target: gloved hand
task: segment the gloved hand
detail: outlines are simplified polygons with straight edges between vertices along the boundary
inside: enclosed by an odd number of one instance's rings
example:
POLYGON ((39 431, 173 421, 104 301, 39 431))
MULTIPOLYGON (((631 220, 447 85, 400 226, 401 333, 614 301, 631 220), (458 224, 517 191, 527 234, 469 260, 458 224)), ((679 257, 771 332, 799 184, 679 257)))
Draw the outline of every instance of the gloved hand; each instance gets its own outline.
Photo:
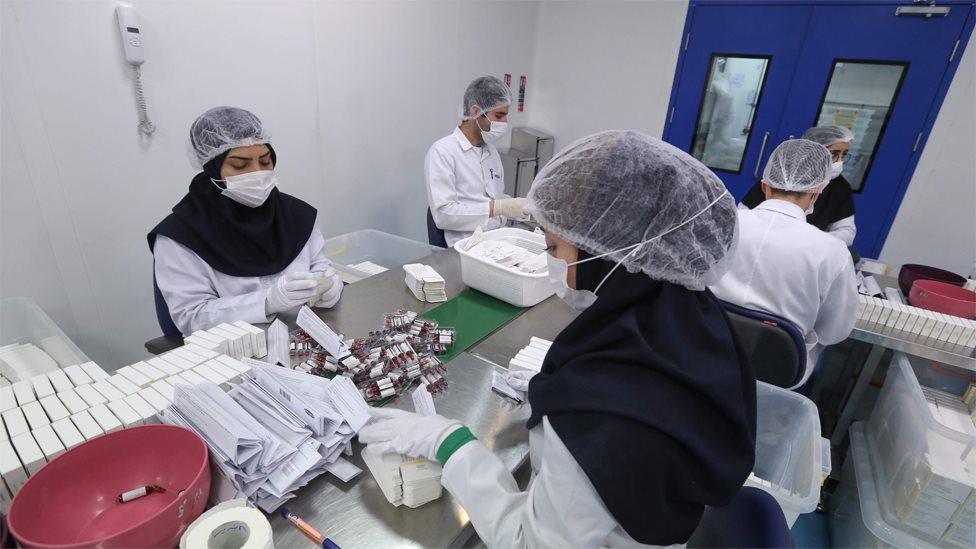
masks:
POLYGON ((266 314, 273 314, 292 310, 297 308, 315 296, 317 283, 313 274, 305 272, 287 273, 280 277, 268 289, 266 297, 266 314))
POLYGON ((333 276, 335 272, 330 269, 329 271, 312 273, 317 280, 315 291, 315 295, 309 299, 307 304, 309 307, 313 307, 320 301, 322 296, 330 291, 333 287, 335 283, 333 276))
POLYGON ((462 426, 459 422, 436 415, 426 416, 397 409, 377 408, 369 408, 373 420, 359 431, 359 440, 381 452, 394 452, 413 457, 421 457, 435 461, 439 443, 445 437, 462 426))
POLYGON ((530 380, 536 373, 523 370, 509 371, 505 376, 506 383, 513 389, 519 393, 519 397, 524 403, 527 399, 527 394, 530 380))
POLYGON ((503 216, 515 219, 525 218, 529 215, 524 210, 527 200, 526 198, 506 198, 504 199, 494 200, 492 204, 492 216, 503 216))

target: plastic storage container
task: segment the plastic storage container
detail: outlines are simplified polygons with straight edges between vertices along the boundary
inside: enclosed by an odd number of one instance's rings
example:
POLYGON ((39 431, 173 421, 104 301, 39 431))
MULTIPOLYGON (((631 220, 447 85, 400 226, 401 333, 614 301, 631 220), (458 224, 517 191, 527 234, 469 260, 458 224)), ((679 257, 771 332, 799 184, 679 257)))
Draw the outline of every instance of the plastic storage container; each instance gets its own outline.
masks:
MULTIPOLYGON (((930 501, 938 501, 933 517, 945 516, 945 509, 973 504, 973 488, 976 484, 976 432, 950 429, 934 417, 908 359, 904 354, 896 352, 874 410, 868 423, 862 428, 869 464, 859 466, 855 460, 855 471, 870 470, 873 477, 872 489, 877 493, 870 501, 877 501, 877 517, 865 515, 866 526, 878 537, 884 540, 896 534, 919 540, 925 545, 966 546, 971 544, 954 544, 940 533, 935 517, 925 523, 932 526, 925 531, 905 523, 909 510, 931 509, 930 501)), ((956 515, 945 524, 951 528, 959 524, 961 515, 956 515)), ((858 478, 859 486, 868 486, 867 480, 858 478)), ((865 507, 865 496, 861 495, 861 507, 865 507)))
MULTIPOLYGON (((458 241, 454 246, 461 259, 462 280, 466 285, 518 307, 530 307, 544 300, 554 294, 555 288, 548 278, 548 273, 544 271, 540 273, 527 273, 505 267, 467 252, 464 248, 471 237, 458 241)), ((501 228, 483 233, 483 240, 498 240, 505 241, 536 253, 544 251, 546 247, 544 235, 517 228, 501 228)))
POLYGON ((358 278, 367 278, 371 274, 359 271, 348 266, 368 261, 391 270, 399 269, 403 265, 413 262, 443 248, 372 229, 357 231, 327 239, 324 246, 324 255, 342 270, 351 269, 358 278))
POLYGON ((32 299, 21 297, 0 300, 0 346, 15 344, 32 344, 44 351, 62 367, 88 362, 89 358, 75 345, 42 309, 32 299))
POLYGON ((756 458, 752 477, 747 480, 746 484, 766 491, 774 497, 782 508, 789 526, 794 524, 799 515, 814 511, 819 503, 822 472, 822 444, 818 411, 814 403, 802 395, 761 382, 757 382, 757 417, 756 458))

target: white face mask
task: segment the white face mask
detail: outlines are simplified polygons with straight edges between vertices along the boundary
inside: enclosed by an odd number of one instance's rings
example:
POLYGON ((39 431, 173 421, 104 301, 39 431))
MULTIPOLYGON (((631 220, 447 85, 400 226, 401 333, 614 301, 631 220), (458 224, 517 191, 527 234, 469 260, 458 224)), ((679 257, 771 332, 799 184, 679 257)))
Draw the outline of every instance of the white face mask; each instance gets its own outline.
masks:
MULTIPOLYGON (((487 143, 493 143, 499 139, 506 132, 508 124, 507 122, 489 121, 490 125, 490 131, 481 131, 483 140, 487 143)), ((487 114, 483 114, 484 117, 488 120, 487 114)))
POLYGON ((835 178, 842 174, 843 168, 843 161, 832 162, 830 169, 830 179, 835 178))
POLYGON ((277 183, 273 170, 261 170, 240 175, 230 176, 223 180, 212 180, 216 186, 218 181, 222 181, 226 188, 221 189, 221 194, 243 205, 253 208, 261 206, 267 199, 277 183))
POLYGON ((707 211, 727 194, 727 190, 699 212, 677 225, 656 236, 633 245, 608 252, 569 264, 564 260, 547 253, 548 277, 551 282, 556 285, 556 294, 575 310, 582 310, 588 308, 597 300, 597 293, 602 286, 612 275, 621 264, 640 250, 644 244, 663 237, 689 223, 707 211), (568 285, 568 267, 605 257, 625 250, 632 250, 618 262, 601 281, 594 291, 571 289, 568 285))

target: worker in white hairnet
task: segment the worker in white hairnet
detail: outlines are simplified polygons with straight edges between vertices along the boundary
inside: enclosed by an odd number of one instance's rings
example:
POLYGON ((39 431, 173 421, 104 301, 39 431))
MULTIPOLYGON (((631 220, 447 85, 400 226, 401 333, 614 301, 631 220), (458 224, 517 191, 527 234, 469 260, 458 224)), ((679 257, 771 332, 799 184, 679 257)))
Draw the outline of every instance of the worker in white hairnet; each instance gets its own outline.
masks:
POLYGON ((582 313, 554 339, 539 373, 525 383, 532 414, 527 424, 533 479, 524 492, 500 459, 467 428, 452 419, 385 409, 372 409, 373 421, 360 431, 360 440, 381 449, 442 462, 442 484, 464 508, 480 538, 490 547, 626 547, 685 543, 697 527, 705 505, 721 506, 736 494, 754 466, 756 409, 755 378, 748 362, 740 353, 720 303, 705 287, 722 275, 736 241, 735 203, 719 179, 701 163, 667 143, 636 132, 609 131, 582 138, 557 154, 537 176, 528 195, 528 209, 546 233, 550 278, 560 287, 559 295, 582 313))
MULTIPOLYGON (((854 138, 853 132, 846 127, 833 125, 810 127, 803 134, 802 139, 813 141, 826 147, 831 154, 830 181, 817 198, 813 211, 806 216, 807 222, 844 242, 846 246, 851 247, 856 236, 855 207, 851 186, 842 173, 844 169, 844 160, 847 156, 854 138)), ((760 181, 744 196, 739 208, 755 208, 765 199, 760 181)))
POLYGON ((796 386, 802 385, 812 373, 823 347, 845 340, 854 327, 858 300, 857 283, 850 254, 842 241, 806 222, 806 215, 812 210, 819 194, 831 178, 831 153, 821 144, 802 139, 785 141, 772 152, 764 171, 761 187, 767 199, 751 210, 739 210, 740 242, 729 272, 711 289, 719 298, 744 307, 777 315, 794 323, 804 335, 807 351, 806 373, 796 386))
POLYGON ((429 243, 445 247, 471 235, 476 228, 495 229, 505 225, 507 219, 524 217, 525 198, 510 198, 504 194, 504 175, 501 157, 493 144, 507 132, 509 106, 512 101, 510 88, 495 76, 483 76, 472 81, 465 91, 462 104, 462 121, 451 134, 436 141, 430 148, 426 156, 424 169, 429 207, 427 220, 429 243))
POLYGON ((233 107, 216 107, 200 115, 190 127, 189 152, 192 167, 202 170, 191 180, 189 191, 166 218, 147 235, 154 258, 154 280, 167 310, 161 310, 157 297, 157 315, 165 333, 176 330, 184 335, 225 322, 242 321, 262 323, 279 313, 295 313, 304 304, 319 307, 333 307, 340 298, 343 283, 324 255, 324 237, 316 225, 316 208, 278 190, 275 170, 278 158, 260 118, 245 110, 233 107))

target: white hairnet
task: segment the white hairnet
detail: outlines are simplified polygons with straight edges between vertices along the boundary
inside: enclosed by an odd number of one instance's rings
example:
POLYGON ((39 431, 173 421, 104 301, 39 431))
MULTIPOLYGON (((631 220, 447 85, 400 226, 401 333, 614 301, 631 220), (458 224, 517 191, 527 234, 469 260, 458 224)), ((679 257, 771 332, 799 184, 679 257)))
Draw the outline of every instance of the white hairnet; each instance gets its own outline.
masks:
POLYGON ((853 132, 848 128, 842 126, 830 125, 811 127, 805 131, 801 138, 818 143, 826 147, 842 142, 851 143, 854 138, 853 132))
POLYGON ((764 170, 762 181, 771 187, 781 190, 799 192, 820 192, 830 179, 831 154, 823 145, 804 139, 786 140, 773 150, 764 170))
POLYGON ((718 281, 728 267, 737 238, 737 220, 734 200, 718 177, 693 157, 663 141, 634 131, 606 131, 580 139, 560 151, 538 174, 529 192, 527 208, 542 227, 593 255, 608 254, 607 261, 621 262, 629 272, 642 271, 653 279, 672 282, 697 291, 718 281))
POLYGON ((261 121, 257 116, 246 110, 234 107, 221 106, 210 109, 198 117, 191 126, 188 141, 190 162, 194 168, 201 169, 208 161, 233 148, 269 143, 270 137, 265 130, 261 121))
POLYGON ((489 111, 510 105, 512 101, 511 91, 503 81, 493 76, 483 76, 476 79, 470 83, 465 91, 462 106, 462 119, 467 120, 476 118, 489 111), (471 106, 478 107, 478 112, 472 116, 471 111, 471 106))

